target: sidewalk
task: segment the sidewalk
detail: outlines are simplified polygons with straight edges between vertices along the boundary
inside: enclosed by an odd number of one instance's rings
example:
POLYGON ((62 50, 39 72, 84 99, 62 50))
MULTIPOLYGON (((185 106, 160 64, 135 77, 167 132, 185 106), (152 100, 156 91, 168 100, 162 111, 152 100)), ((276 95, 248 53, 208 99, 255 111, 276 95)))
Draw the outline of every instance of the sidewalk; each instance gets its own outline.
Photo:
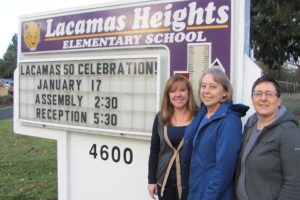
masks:
POLYGON ((6 107, 4 108, 0 108, 0 120, 10 118, 14 117, 13 116, 13 107, 6 107))

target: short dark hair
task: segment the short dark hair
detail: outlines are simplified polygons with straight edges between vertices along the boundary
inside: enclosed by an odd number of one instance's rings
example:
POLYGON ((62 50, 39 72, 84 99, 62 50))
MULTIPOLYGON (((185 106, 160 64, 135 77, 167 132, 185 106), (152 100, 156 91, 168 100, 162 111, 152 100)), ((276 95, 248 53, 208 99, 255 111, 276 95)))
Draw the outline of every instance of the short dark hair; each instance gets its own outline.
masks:
POLYGON ((272 86, 274 86, 278 97, 282 96, 281 95, 281 90, 279 85, 275 79, 267 75, 263 75, 263 76, 257 79, 254 83, 252 87, 252 92, 251 90, 252 94, 253 94, 255 87, 261 83, 265 82, 269 82, 270 83, 274 85, 272 86))

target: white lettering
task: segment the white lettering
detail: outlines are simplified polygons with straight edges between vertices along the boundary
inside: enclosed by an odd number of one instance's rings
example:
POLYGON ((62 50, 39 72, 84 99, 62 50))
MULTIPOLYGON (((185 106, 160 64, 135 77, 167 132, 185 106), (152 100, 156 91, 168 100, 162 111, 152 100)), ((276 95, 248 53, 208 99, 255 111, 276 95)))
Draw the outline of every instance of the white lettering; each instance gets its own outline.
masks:
POLYGON ((45 22, 47 22, 47 29, 45 37, 54 37, 55 36, 55 32, 53 29, 53 32, 51 32, 53 19, 49 19, 45 22))
POLYGON ((207 41, 207 38, 203 36, 204 31, 198 31, 196 32, 188 32, 186 35, 184 32, 174 33, 164 33, 152 34, 148 34, 146 37, 145 43, 148 44, 152 44, 171 43, 179 43, 184 41, 191 42, 203 42, 207 41))
POLYGON ((187 15, 187 10, 185 7, 184 9, 180 9, 175 11, 173 16, 174 20, 172 24, 172 27, 174 31, 179 31, 177 32, 184 30, 186 26, 186 23, 183 21, 186 19, 187 15))
POLYGON ((229 18, 229 17, 227 12, 229 11, 229 7, 227 6, 221 6, 218 10, 218 11, 219 18, 216 19, 216 21, 218 24, 222 24, 227 22, 229 18))
POLYGON ((151 8, 149 7, 145 7, 142 9, 143 8, 138 8, 134 9, 134 20, 133 24, 132 29, 144 29, 149 28, 149 26, 148 21, 151 8), (141 13, 142 11, 143 13, 143 14, 141 13))
POLYGON ((75 33, 76 35, 80 34, 84 34, 85 32, 85 20, 80 20, 76 23, 75 28, 75 33))
POLYGON ((71 49, 82 48, 91 47, 93 48, 107 46, 113 46, 132 45, 136 45, 140 44, 140 41, 142 37, 142 35, 127 35, 125 36, 116 36, 106 37, 96 38, 82 39, 68 40, 64 40, 63 43, 63 49, 71 49))
POLYGON ((75 23, 76 22, 73 21, 69 22, 66 26, 66 34, 68 35, 72 35, 74 32, 75 23))
POLYGON ((114 31, 121 31, 125 29, 126 25, 125 20, 126 22, 126 15, 122 15, 118 17, 113 16, 105 18, 98 18, 85 20, 71 21, 67 23, 65 22, 61 22, 56 25, 56 27, 52 27, 53 23, 53 19, 48 19, 47 22, 47 27, 45 37, 58 37, 67 35, 68 36, 75 34, 76 35, 86 34, 93 33, 109 32, 114 31))
POLYGON ((57 27, 56 28, 56 36, 64 36, 65 34, 65 22, 61 23, 58 23, 57 27))
POLYGON ((194 3, 190 3, 189 6, 190 10, 188 19, 188 24, 189 26, 194 25, 199 25, 203 23, 204 22, 203 17, 204 19, 204 9, 200 7, 201 8, 196 8, 196 2, 192 2, 194 3))
POLYGON ((150 23, 151 28, 158 28, 162 25, 163 13, 161 12, 156 12, 151 16, 150 23))
POLYGON ((211 24, 215 22, 215 17, 214 19, 213 14, 216 9, 215 5, 214 7, 214 2, 210 2, 206 8, 205 7, 206 15, 206 21, 205 19, 206 24, 211 24))
POLYGON ((103 19, 101 18, 97 19, 90 19, 86 21, 86 25, 87 25, 86 29, 86 33, 90 33, 101 32, 103 31, 103 19))
MULTIPOLYGON (((161 10, 152 12, 152 6, 141 7, 133 9, 133 16, 129 16, 132 20, 126 22, 126 15, 114 16, 110 16, 103 18, 80 19, 76 21, 62 22, 57 23, 54 27, 53 23, 53 19, 48 19, 45 37, 61 37, 65 36, 107 32, 122 31, 126 28, 134 30, 143 29, 170 28, 176 32, 181 32, 185 30, 187 26, 193 26, 217 24, 223 24, 228 22, 230 9, 228 5, 223 5, 216 7, 214 2, 208 2, 207 6, 201 7, 197 6, 197 2, 195 1, 188 4, 187 6, 173 10, 173 4, 170 3, 165 5, 161 10), (132 23, 129 28, 126 23, 130 22, 132 23)), ((108 37, 104 40, 100 39, 94 42, 94 45, 106 46, 110 44, 103 43, 113 43, 116 45, 122 45, 125 43, 122 39, 114 37, 108 37)), ((71 46, 71 42, 65 42, 63 47, 67 48, 71 46)), ((93 44, 89 42, 83 45, 81 41, 76 44, 86 46, 88 45, 93 46, 93 44)), ((182 40, 181 34, 173 37, 182 40)), ((157 36, 156 40, 162 40, 161 36, 157 36)), ((192 35, 189 35, 190 40, 192 35)))

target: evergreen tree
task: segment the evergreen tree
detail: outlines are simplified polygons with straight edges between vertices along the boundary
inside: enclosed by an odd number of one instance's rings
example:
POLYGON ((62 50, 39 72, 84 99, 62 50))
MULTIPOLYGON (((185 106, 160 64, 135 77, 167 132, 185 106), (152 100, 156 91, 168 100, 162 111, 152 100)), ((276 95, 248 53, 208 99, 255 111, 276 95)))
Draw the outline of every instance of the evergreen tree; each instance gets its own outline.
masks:
POLYGON ((17 65, 17 34, 14 34, 12 38, 12 40, 3 56, 3 59, 0 59, 0 77, 3 78, 12 78, 13 80, 13 73, 17 65))
POLYGON ((300 69, 300 4, 300 0, 251 0, 251 39, 250 43, 256 60, 266 65, 267 65, 269 71, 273 71, 278 78, 280 75, 280 70, 284 63, 289 63, 295 65, 300 69))

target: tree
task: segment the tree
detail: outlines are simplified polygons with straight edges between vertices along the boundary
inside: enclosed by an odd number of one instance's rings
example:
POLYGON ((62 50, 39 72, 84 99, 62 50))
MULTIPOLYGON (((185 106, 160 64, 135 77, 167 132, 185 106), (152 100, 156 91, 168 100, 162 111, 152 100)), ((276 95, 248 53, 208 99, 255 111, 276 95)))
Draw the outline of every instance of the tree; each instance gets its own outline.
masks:
POLYGON ((300 0, 252 0, 251 5, 251 19, 250 44, 253 51, 254 57, 257 61, 262 63, 267 66, 269 71, 274 71, 272 72, 278 79, 280 76, 280 71, 284 63, 285 64, 292 64, 296 66, 300 69, 300 0))
POLYGON ((3 56, 3 59, 0 59, 0 76, 3 78, 12 78, 13 80, 13 73, 17 65, 17 34, 14 34, 12 38, 12 40, 3 56))

